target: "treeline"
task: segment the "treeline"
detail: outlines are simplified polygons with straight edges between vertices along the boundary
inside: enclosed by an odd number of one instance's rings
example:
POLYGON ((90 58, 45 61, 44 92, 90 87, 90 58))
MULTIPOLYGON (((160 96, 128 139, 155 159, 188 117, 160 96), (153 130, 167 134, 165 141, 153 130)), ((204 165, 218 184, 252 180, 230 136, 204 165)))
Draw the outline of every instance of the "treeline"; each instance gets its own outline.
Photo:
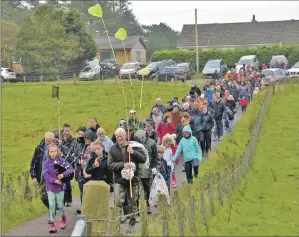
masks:
POLYGON ((175 31, 165 24, 161 23, 156 25, 141 25, 136 18, 128 0, 115 0, 105 1, 98 0, 74 1, 63 1, 49 0, 45 1, 33 0, 16 1, 12 0, 1 1, 2 7, 2 15, 1 19, 2 31, 2 45, 1 49, 2 53, 2 65, 11 66, 11 55, 14 55, 18 60, 21 59, 23 64, 28 66, 27 70, 33 70, 37 68, 44 70, 61 70, 66 67, 71 62, 83 62, 92 58, 97 54, 97 46, 94 39, 99 35, 106 36, 105 30, 100 18, 92 17, 88 12, 88 8, 96 4, 100 4, 103 10, 103 14, 109 35, 113 36, 116 31, 121 27, 126 29, 129 35, 141 35, 149 47, 148 59, 154 51, 164 49, 175 49, 179 33, 175 31))
MULTIPOLYGON (((234 67, 235 65, 242 56, 249 55, 257 55, 259 59, 261 65, 263 63, 269 63, 273 55, 285 55, 291 65, 295 64, 299 59, 299 45, 284 45, 280 46, 276 45, 274 46, 266 46, 251 48, 223 49, 217 49, 199 50, 199 70, 201 71, 205 65, 208 60, 217 59, 223 59, 226 64, 231 67, 234 67)), ((160 51, 155 51, 151 57, 151 61, 159 61, 165 59, 171 59, 177 62, 190 62, 194 65, 196 65, 196 51, 186 50, 162 50, 160 51)))

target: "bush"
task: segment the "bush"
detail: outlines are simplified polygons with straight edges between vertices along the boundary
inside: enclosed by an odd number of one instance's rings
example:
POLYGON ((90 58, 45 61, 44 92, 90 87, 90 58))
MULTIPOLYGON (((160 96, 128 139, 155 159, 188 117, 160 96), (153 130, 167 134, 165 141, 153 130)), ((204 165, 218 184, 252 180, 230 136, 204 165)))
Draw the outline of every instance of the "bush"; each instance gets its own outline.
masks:
MULTIPOLYGON (((245 55, 257 55, 260 62, 260 67, 264 63, 269 63, 273 55, 285 55, 289 61, 290 64, 292 65, 299 61, 299 45, 284 45, 282 46, 276 45, 274 46, 264 46, 252 48, 226 49, 217 49, 199 50, 199 70, 202 71, 207 61, 213 59, 221 58, 230 67, 234 67, 240 58, 245 55)), ((195 51, 187 50, 162 50, 158 51, 155 51, 151 57, 151 61, 158 61, 166 59, 171 59, 177 62, 191 62, 194 66, 196 63, 196 55, 195 51)))

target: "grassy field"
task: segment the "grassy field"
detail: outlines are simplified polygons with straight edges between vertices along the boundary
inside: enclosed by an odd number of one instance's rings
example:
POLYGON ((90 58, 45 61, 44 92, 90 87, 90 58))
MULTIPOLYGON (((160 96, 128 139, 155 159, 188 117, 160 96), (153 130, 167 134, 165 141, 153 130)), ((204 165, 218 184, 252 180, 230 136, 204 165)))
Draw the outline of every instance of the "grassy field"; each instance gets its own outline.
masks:
MULTIPOLYGON (((23 83, 9 84, 2 84, 2 171, 4 174, 4 181, 10 175, 16 176, 25 170, 29 169, 31 159, 35 148, 39 143, 43 137, 46 131, 50 131, 58 127, 57 106, 56 99, 51 98, 52 92, 52 83, 29 83, 25 86, 23 83)), ((88 126, 88 118, 95 116, 103 127, 111 136, 119 120, 126 117, 126 112, 133 108, 133 104, 132 93, 128 82, 123 82, 127 103, 127 108, 125 109, 121 84, 116 84, 113 82, 103 82, 97 81, 90 84, 87 82, 81 82, 77 84, 61 82, 60 87, 60 98, 61 124, 68 123, 72 125, 73 129, 73 136, 78 126, 88 126)), ((145 82, 144 87, 142 105, 140 110, 139 103, 141 88, 141 82, 134 82, 133 86, 134 106, 137 112, 137 117, 143 118, 149 116, 150 109, 154 105, 156 97, 160 97, 164 102, 171 100, 174 96, 183 97, 190 87, 188 83, 159 83, 145 82)), ((39 200, 35 200, 31 203, 9 203, 12 209, 6 211, 2 210, 2 233, 4 233, 13 227, 20 224, 26 220, 34 218, 44 212, 45 209, 39 200)))
POLYGON ((298 102, 299 98, 299 86, 297 85, 293 92, 287 93, 283 90, 272 97, 270 107, 262 129, 257 148, 255 154, 253 167, 243 181, 237 192, 233 196, 231 217, 229 222, 228 209, 226 208, 222 209, 209 223, 209 232, 201 234, 212 236, 289 236, 299 236, 299 203, 298 199, 299 187, 299 167, 298 163, 299 151, 299 128, 298 124, 299 118, 298 102))

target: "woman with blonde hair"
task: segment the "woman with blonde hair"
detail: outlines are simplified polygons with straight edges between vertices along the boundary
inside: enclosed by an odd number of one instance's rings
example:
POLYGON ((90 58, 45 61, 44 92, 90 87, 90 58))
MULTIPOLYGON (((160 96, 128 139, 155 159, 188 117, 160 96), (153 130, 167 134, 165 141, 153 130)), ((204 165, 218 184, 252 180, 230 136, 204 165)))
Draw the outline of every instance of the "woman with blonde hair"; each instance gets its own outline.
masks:
POLYGON ((102 143, 104 150, 104 152, 108 153, 110 149, 114 144, 112 141, 107 135, 104 129, 105 128, 99 128, 97 129, 97 133, 98 139, 95 141, 100 141, 102 143))

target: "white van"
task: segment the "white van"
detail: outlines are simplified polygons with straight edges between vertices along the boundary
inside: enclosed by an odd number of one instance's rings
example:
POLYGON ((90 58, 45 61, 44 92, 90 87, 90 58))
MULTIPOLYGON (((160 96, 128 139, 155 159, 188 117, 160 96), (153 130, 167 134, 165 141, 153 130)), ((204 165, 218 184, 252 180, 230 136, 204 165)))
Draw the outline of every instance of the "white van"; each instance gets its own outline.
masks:
POLYGON ((239 69, 245 66, 245 67, 247 66, 251 66, 257 69, 259 69, 259 61, 256 55, 245 55, 247 56, 242 56, 239 60, 237 64, 236 62, 236 68, 238 72, 239 70, 239 69))

